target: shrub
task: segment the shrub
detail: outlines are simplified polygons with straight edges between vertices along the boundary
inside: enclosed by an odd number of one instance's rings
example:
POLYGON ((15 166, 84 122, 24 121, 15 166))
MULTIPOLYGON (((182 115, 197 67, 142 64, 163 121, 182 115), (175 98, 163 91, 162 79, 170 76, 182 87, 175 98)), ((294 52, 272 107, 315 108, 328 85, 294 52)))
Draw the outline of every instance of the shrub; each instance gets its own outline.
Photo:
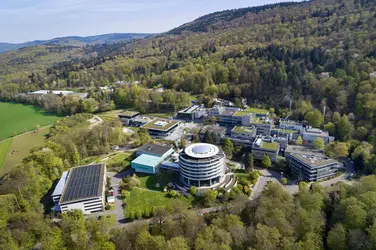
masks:
POLYGON ((112 207, 108 204, 106 204, 105 209, 106 210, 110 210, 111 208, 112 207))
POLYGON ((193 186, 191 186, 189 190, 190 194, 194 196, 197 192, 197 187, 193 186))
POLYGON ((145 218, 149 218, 150 216, 150 209, 149 208, 145 208, 143 216, 145 218))
POLYGON ((151 217, 155 215, 155 207, 151 207, 150 210, 150 215, 151 217))
POLYGON ((128 218, 132 220, 136 219, 135 218, 135 212, 132 210, 131 209, 128 213, 128 218))
POLYGON ((130 196, 130 192, 126 190, 122 190, 121 193, 123 198, 126 198, 130 196))
POLYGON ((142 212, 139 210, 137 210, 135 214, 136 219, 138 219, 142 218, 142 212))
POLYGON ((177 196, 177 192, 174 190, 170 190, 168 193, 169 196, 173 198, 175 198, 177 196))
POLYGON ((287 185, 287 178, 282 178, 282 183, 283 185, 287 185))

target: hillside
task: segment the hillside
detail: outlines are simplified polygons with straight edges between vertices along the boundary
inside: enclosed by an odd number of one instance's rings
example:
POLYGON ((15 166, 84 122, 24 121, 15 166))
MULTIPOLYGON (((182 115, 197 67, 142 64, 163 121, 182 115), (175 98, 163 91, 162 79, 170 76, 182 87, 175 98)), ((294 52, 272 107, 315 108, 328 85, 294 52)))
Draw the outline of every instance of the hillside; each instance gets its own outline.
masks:
POLYGON ((83 46, 91 44, 115 43, 124 41, 125 42, 131 41, 133 39, 139 39, 147 37, 153 34, 133 33, 111 33, 113 34, 108 34, 92 36, 82 37, 76 36, 62 37, 56 38, 49 40, 41 40, 33 41, 22 43, 15 44, 9 43, 0 43, 0 53, 2 53, 14 50, 21 48, 37 46, 44 45, 52 45, 75 46, 83 46))

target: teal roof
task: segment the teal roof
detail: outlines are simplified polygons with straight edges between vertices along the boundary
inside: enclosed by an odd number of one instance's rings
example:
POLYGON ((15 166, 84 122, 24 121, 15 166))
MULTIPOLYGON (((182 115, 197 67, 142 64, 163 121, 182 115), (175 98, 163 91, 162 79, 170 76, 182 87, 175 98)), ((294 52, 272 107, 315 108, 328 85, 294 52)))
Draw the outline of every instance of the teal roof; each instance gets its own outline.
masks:
POLYGON ((132 164, 137 164, 145 166, 154 167, 156 166, 163 161, 163 158, 158 156, 149 155, 145 154, 142 154, 134 160, 133 159, 132 164))

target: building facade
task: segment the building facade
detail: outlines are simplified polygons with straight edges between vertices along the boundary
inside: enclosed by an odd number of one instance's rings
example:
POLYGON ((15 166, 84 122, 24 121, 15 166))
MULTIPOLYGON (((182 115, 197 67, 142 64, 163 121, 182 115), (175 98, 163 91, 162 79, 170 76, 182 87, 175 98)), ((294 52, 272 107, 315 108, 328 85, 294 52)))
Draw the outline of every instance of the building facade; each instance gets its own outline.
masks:
POLYGON ((174 152, 174 150, 170 147, 154 144, 150 144, 148 143, 139 148, 136 152, 136 156, 139 156, 131 162, 131 167, 138 173, 156 174, 160 167, 163 162, 169 159, 174 152))
POLYGON ((330 137, 328 132, 317 128, 307 128, 302 131, 302 138, 304 143, 308 144, 312 144, 317 138, 321 138, 325 141, 324 142, 326 146, 330 141, 330 137))
POLYGON ((190 121, 194 121, 203 118, 206 114, 206 109, 203 107, 199 105, 194 105, 190 107, 180 111, 177 114, 177 118, 180 119, 190 121))
POLYGON ((339 168, 339 162, 335 160, 328 158, 324 156, 311 155, 307 155, 295 153, 285 155, 288 160, 289 160, 292 173, 297 176, 301 180, 305 180, 309 182, 314 181, 319 181, 327 179, 336 176, 339 168))
POLYGON ((64 172, 52 195, 52 197, 56 208, 57 206, 62 213, 75 209, 80 209, 85 214, 103 211, 105 206, 105 188, 106 180, 105 176, 106 172, 106 168, 104 163, 100 164, 96 164, 71 168, 68 172, 64 172))
POLYGON ((219 184, 223 182, 225 177, 226 163, 226 156, 224 152, 216 146, 211 144, 202 143, 192 144, 179 153, 180 179, 184 184, 189 186, 204 187, 212 187, 219 184))
POLYGON ((255 140, 252 145, 252 154, 254 158, 254 159, 261 160, 263 156, 264 155, 268 155, 270 158, 272 162, 277 162, 280 149, 280 144, 273 139, 272 137, 268 137, 258 136, 255 140))
POLYGON ((147 129, 148 130, 150 135, 154 137, 165 137, 171 134, 175 128, 176 129, 179 125, 180 121, 164 119, 155 119, 141 126, 141 128, 147 129))

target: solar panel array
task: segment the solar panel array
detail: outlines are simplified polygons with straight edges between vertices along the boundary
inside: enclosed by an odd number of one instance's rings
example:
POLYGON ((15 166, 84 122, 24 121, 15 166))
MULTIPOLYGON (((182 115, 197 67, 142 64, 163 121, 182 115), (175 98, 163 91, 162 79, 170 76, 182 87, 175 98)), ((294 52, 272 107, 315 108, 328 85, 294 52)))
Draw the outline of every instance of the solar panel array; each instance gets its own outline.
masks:
POLYGON ((69 178, 62 196, 61 203, 72 201, 79 200, 86 198, 101 196, 103 187, 104 175, 104 164, 97 164, 91 165, 78 167, 70 169, 69 178))

